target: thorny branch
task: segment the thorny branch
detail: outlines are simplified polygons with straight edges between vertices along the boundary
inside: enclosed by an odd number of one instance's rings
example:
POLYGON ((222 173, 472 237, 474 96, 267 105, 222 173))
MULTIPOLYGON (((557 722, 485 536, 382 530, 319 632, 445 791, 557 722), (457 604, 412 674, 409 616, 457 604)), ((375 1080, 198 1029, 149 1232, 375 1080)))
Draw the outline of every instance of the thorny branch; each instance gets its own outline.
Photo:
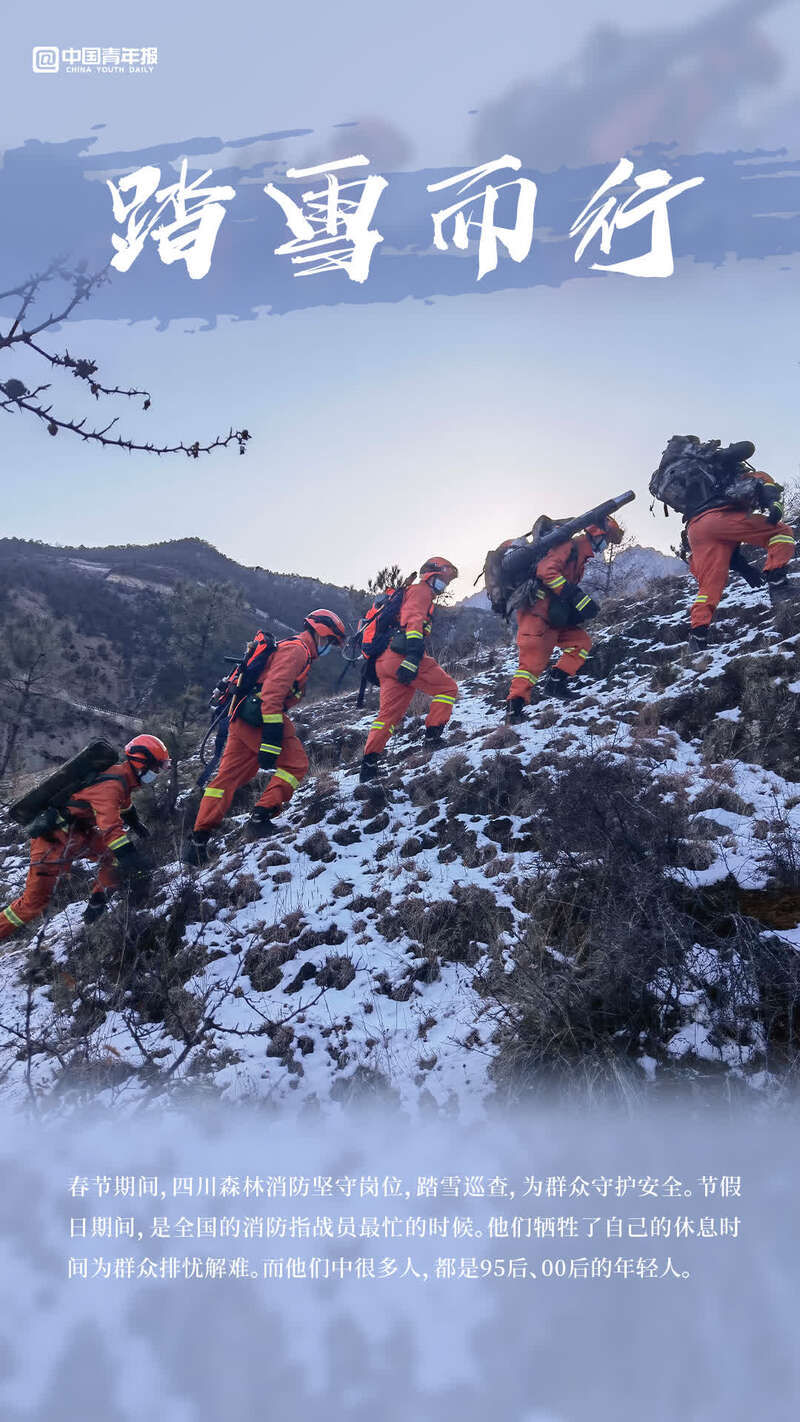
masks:
MULTIPOLYGON (((18 297, 17 309, 6 331, 0 330, 0 351, 15 348, 32 352, 55 370, 71 371, 72 376, 85 384, 94 398, 117 396, 142 399, 144 412, 151 407, 151 394, 145 389, 103 384, 98 378, 98 364, 92 357, 74 357, 68 349, 52 351, 35 339, 43 333, 55 329, 69 318, 78 305, 88 300, 96 289, 110 280, 107 267, 89 274, 83 262, 72 268, 60 257, 43 271, 34 274, 18 286, 0 293, 0 302, 18 297), (36 323, 25 324, 44 287, 55 279, 63 282, 72 290, 61 306, 36 323)), ((62 429, 78 435, 84 440, 105 446, 159 455, 185 453, 190 459, 236 442, 240 454, 244 454, 251 435, 247 429, 230 429, 227 435, 219 435, 207 443, 181 441, 162 445, 109 433, 117 423, 117 416, 101 427, 86 427, 86 418, 63 417, 54 413, 54 405, 41 402, 38 397, 51 388, 46 382, 30 390, 20 378, 12 377, 0 383, 0 409, 13 413, 24 411, 44 423, 50 436, 56 436, 62 429)))

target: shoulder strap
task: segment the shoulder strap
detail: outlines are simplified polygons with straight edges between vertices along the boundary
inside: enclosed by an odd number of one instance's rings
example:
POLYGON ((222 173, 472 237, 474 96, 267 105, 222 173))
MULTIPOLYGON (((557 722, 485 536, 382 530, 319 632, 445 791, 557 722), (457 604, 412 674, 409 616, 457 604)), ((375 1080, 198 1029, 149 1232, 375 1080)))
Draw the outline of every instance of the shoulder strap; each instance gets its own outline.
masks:
POLYGON ((125 775, 104 773, 94 777, 68 800, 64 806, 65 813, 75 809, 91 809, 89 802, 81 799, 81 793, 103 782, 115 781, 122 785, 126 792, 131 792, 125 775))

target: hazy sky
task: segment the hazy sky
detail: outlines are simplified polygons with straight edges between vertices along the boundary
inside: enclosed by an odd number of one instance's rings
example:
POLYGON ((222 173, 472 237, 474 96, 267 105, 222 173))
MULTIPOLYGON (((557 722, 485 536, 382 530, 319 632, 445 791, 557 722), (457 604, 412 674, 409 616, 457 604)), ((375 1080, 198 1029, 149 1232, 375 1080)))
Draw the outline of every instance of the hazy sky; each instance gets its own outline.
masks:
MULTIPOLYGON (((667 438, 675 431, 756 441, 759 461, 781 478, 798 471, 794 419, 798 390, 797 256, 763 261, 728 259, 716 268, 683 260, 670 280, 578 279, 561 286, 379 304, 329 306, 246 322, 223 319, 211 333, 185 318, 158 332, 153 322, 72 322, 64 344, 101 358, 109 382, 146 384, 154 395, 149 415, 132 411, 124 426, 144 437, 208 437, 230 425, 246 425, 255 435, 246 457, 221 452, 196 461, 105 453, 2 412, 5 532, 60 543, 147 541, 198 534, 241 561, 358 585, 385 561, 411 568, 436 551, 459 563, 465 595, 488 546, 529 526, 540 511, 568 514, 630 486, 640 494, 626 521, 639 540, 667 548, 679 521, 650 518, 647 481, 667 438)), ((800 152, 796 6, 745 4, 718 9, 677 0, 660 20, 630 3, 572 4, 554 32, 543 4, 508 4, 497 21, 482 4, 410 4, 389 13, 362 2, 297 14, 234 0, 209 19, 193 7, 139 4, 132 19, 95 4, 37 4, 35 21, 16 13, 0 55, 4 151, 31 139, 71 139, 104 122, 97 145, 107 152, 209 134, 232 140, 277 129, 312 128, 315 134, 278 145, 273 156, 295 162, 332 152, 338 122, 369 119, 374 153, 407 168, 475 163, 476 132, 508 137, 509 150, 535 164, 537 138, 551 165, 598 161, 598 145, 676 138, 686 153, 779 145, 800 152), (154 76, 32 75, 32 44, 157 45, 160 63, 154 76), (697 26, 705 15, 713 19, 681 42, 680 25, 697 26)), ((180 264, 169 271, 176 283, 189 280, 180 264)), ((58 209, 53 205, 53 245, 58 250, 58 209)), ((3 286, 23 274, 2 272, 3 286)))

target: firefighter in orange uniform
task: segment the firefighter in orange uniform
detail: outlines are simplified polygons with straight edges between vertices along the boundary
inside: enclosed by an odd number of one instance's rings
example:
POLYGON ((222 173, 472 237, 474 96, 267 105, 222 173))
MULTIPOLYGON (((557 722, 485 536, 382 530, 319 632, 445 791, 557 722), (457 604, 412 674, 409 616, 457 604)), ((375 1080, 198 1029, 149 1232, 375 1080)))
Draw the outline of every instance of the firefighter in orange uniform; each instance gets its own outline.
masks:
POLYGON ((140 856, 129 838, 129 830, 144 836, 147 832, 131 802, 132 794, 151 781, 170 764, 169 752, 161 740, 151 735, 139 735, 125 746, 125 759, 96 777, 90 785, 77 791, 60 813, 60 824, 46 834, 31 839, 30 866, 23 893, 0 913, 0 942, 44 911, 62 874, 67 873, 75 859, 87 858, 99 861, 99 870, 84 916, 85 923, 93 923, 107 908, 107 892, 141 868, 140 856))
POLYGON ((699 585, 697 595, 691 608, 689 648, 693 651, 701 651, 707 646, 708 630, 726 583, 732 558, 741 542, 766 549, 767 556, 762 571, 774 606, 792 598, 792 589, 788 580, 787 565, 795 553, 795 540, 792 528, 783 521, 783 489, 763 471, 749 471, 740 481, 743 487, 750 481, 756 481, 757 499, 763 512, 750 512, 732 505, 729 494, 739 486, 734 483, 710 506, 688 515, 684 539, 690 551, 689 568, 699 585))
POLYGON ((370 728, 360 772, 360 783, 371 781, 378 773, 379 756, 408 709, 415 691, 420 690, 432 698, 423 736, 427 744, 437 744, 450 717, 458 692, 457 684, 425 651, 425 638, 430 632, 434 600, 458 574, 458 569, 445 558, 432 557, 422 565, 419 580, 407 587, 398 616, 399 627, 385 652, 377 658, 376 670, 380 686, 380 700, 378 713, 370 728))
MULTIPOLYGON (((610 543, 619 544, 624 532, 612 517, 608 515, 602 527, 591 525, 585 532, 556 545, 537 564, 535 574, 538 585, 531 605, 520 607, 517 613, 517 642, 520 660, 507 696, 507 719, 512 722, 522 719, 534 688, 544 671, 555 648, 560 647, 562 652, 545 685, 549 694, 565 700, 576 696, 568 680, 582 669, 593 643, 581 623, 598 612, 597 604, 579 585, 587 562, 610 543)), ((533 531, 533 538, 547 531, 539 520, 533 531)))
POLYGON ((312 611, 304 620, 302 633, 278 643, 253 694, 232 704, 229 732, 219 769, 204 792, 193 830, 184 849, 184 862, 197 865, 206 862, 209 833, 221 823, 237 789, 251 781, 260 769, 268 772, 269 780, 253 811, 247 827, 252 838, 265 837, 273 832, 272 820, 291 797, 308 770, 308 759, 286 711, 302 699, 312 663, 335 645, 341 646, 347 636, 344 624, 336 613, 324 608, 312 611))

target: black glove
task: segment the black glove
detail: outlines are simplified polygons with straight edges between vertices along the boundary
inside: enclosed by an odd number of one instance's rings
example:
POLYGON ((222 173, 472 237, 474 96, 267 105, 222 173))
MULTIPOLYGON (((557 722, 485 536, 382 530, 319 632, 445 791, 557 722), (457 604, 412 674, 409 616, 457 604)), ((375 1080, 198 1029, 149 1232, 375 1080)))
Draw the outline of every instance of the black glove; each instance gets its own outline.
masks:
POLYGON ((91 895, 83 914, 83 921, 89 926, 98 920, 107 908, 107 900, 104 891, 95 891, 91 895))
POLYGON ((403 685, 409 685, 416 677, 419 670, 419 663, 407 658, 399 666, 395 674, 396 679, 403 685))
POLYGON ((767 519, 770 524, 776 524, 784 518, 784 506, 782 500, 782 495, 783 491, 779 489, 774 499, 769 505, 767 512, 767 519))
POLYGON ((761 480, 761 506, 767 517, 767 521, 772 524, 779 522, 784 517, 783 494, 783 487, 776 483, 772 482, 765 484, 761 480))
POLYGON ((259 769, 270 772, 274 771, 282 747, 284 730, 283 713, 272 713, 262 716, 262 739, 258 753, 258 763, 259 769))
POLYGON ((590 619, 599 613, 600 607, 589 594, 585 593, 580 587, 575 587, 574 592, 574 608, 573 621, 578 624, 590 619))
POLYGON ((113 850, 117 871, 121 878, 128 879, 143 869, 143 862, 140 854, 136 847, 128 840, 113 848, 113 850))
POLYGON ((258 769, 272 773, 277 763, 278 757, 281 749, 267 743, 262 743, 258 752, 258 769))
POLYGON ((149 828, 141 819, 135 806, 131 806, 127 811, 123 811, 121 816, 126 827, 140 838, 149 838, 150 834, 149 828))
POLYGON ((395 634, 390 643, 390 649, 403 656, 403 660, 395 673, 396 679, 402 684, 407 685, 411 683, 418 674, 420 663, 424 654, 424 639, 421 635, 413 633, 409 634, 401 628, 395 634))
POLYGON ((581 587, 574 585, 567 585, 560 594, 550 593, 547 616, 552 627, 564 628, 576 626, 599 613, 599 605, 581 587))

